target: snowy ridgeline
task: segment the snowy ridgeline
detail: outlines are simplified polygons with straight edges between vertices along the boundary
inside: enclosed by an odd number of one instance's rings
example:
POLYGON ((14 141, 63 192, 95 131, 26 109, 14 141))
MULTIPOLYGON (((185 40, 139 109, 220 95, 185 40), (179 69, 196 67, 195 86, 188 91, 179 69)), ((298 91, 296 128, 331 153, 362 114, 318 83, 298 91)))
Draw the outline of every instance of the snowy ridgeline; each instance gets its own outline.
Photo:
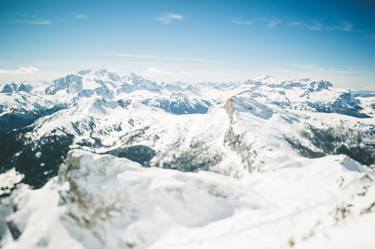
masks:
POLYGON ((4 84, 0 89, 0 144, 5 146, 0 151, 0 204, 0 247, 8 248, 251 248, 373 248, 375 240, 372 232, 375 228, 375 93, 368 91, 353 91, 335 88, 327 81, 296 80, 280 81, 269 76, 240 83, 155 83, 134 74, 122 75, 106 70, 85 70, 50 82, 4 84))

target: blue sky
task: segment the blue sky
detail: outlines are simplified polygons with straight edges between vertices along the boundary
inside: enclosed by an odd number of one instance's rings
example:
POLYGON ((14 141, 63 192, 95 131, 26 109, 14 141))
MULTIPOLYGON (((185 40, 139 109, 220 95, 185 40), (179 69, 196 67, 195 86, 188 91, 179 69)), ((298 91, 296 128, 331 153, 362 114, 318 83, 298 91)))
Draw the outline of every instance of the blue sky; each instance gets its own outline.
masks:
POLYGON ((297 78, 327 79, 332 81, 336 86, 356 88, 375 88, 375 4, 372 0, 346 1, 271 1, 235 1, 181 0, 95 1, 77 0, 73 1, 35 0, 16 1, 0 0, 0 82, 19 80, 35 80, 52 79, 58 76, 88 68, 110 68, 125 72, 133 71, 155 80, 164 81, 182 80, 187 81, 217 81, 242 80, 268 74, 284 79, 297 78))

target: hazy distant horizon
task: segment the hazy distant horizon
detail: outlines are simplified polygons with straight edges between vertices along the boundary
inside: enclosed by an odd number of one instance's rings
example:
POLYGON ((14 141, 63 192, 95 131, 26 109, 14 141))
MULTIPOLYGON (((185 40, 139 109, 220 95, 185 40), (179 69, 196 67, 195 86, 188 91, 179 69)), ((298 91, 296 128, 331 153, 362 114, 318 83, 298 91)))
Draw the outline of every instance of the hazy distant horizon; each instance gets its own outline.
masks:
MULTIPOLYGON (((98 67, 99 68, 85 68, 77 70, 58 73, 48 73, 44 72, 38 79, 38 73, 28 74, 15 75, 11 74, 8 79, 6 76, 0 78, 0 86, 9 83, 25 82, 28 83, 48 81, 52 81, 58 78, 63 77, 69 74, 74 74, 81 70, 88 70, 86 69, 94 70, 105 69, 112 70, 120 75, 124 75, 134 73, 143 77, 150 80, 160 83, 166 83, 183 82, 192 84, 205 83, 211 83, 220 82, 224 83, 229 82, 244 82, 248 80, 251 80, 264 77, 264 76, 268 75, 277 79, 278 80, 298 80, 307 78, 314 81, 327 80, 323 78, 309 77, 301 75, 301 77, 276 77, 275 75, 267 74, 260 74, 253 77, 242 78, 238 77, 233 79, 222 77, 218 78, 212 77, 212 80, 207 79, 197 80, 183 80, 184 77, 173 79, 175 78, 170 78, 156 77, 153 75, 148 74, 148 72, 139 72, 124 70, 119 69, 98 67)), ((334 81, 328 80, 337 88, 346 88, 356 90, 375 90, 375 84, 364 85, 352 84, 338 84, 334 81)))
POLYGON ((42 0, 16 1, 0 1, 0 32, 2 39, 0 50, 0 82, 6 82, 28 80, 49 80, 87 68, 112 68, 124 72, 134 72, 156 81, 186 81, 190 82, 213 81, 240 81, 266 74, 282 79, 306 78, 328 80, 338 87, 358 89, 375 89, 375 20, 373 16, 375 5, 369 1, 330 1, 326 3, 311 1, 253 1, 249 2, 241 1, 151 1, 147 0, 137 1, 46 1, 42 0))

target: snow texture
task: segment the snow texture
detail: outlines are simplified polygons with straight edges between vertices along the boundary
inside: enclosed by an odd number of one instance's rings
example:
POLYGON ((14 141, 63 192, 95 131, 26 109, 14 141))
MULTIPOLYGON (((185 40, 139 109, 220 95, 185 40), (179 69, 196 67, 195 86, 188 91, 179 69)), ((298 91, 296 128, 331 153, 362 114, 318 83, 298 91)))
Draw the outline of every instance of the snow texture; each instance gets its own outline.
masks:
POLYGON ((0 151, 0 247, 5 249, 42 248, 95 249, 219 248, 308 248, 373 249, 375 244, 373 233, 375 229, 375 93, 368 91, 355 91, 335 88, 330 82, 305 79, 283 81, 267 76, 242 82, 188 84, 183 82, 161 83, 151 81, 132 73, 125 75, 104 69, 100 70, 85 70, 48 82, 29 82, 4 84, 0 90, 0 143, 3 147, 0 151))

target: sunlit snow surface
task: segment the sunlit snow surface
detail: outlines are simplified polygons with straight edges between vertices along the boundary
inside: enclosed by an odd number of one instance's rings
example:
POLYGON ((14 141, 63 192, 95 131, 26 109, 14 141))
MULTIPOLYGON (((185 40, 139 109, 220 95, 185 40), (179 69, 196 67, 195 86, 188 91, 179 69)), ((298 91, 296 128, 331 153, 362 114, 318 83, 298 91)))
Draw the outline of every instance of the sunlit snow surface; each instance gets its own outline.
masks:
POLYGON ((26 141, 28 155, 23 148, 1 151, 0 156, 13 158, 11 162, 0 158, 5 170, 0 176, 0 247, 8 249, 39 248, 112 248, 255 248, 259 249, 288 248, 308 248, 373 249, 375 244, 375 174, 373 165, 375 161, 375 94, 334 88, 328 81, 315 82, 306 79, 287 81, 280 81, 269 76, 240 83, 155 83, 134 74, 122 75, 106 70, 84 70, 49 83, 25 85, 10 84, 0 87, 0 139, 6 142, 13 138, 6 134, 15 134, 26 141), (54 160, 46 159, 45 148, 54 147, 50 142, 51 135, 72 137, 68 154, 59 166, 51 164, 54 160), (33 190, 33 173, 41 173, 43 187, 33 190))
POLYGON ((58 179, 54 178, 40 190, 21 189, 14 198, 23 207, 7 218, 24 229, 18 241, 12 241, 9 235, 4 237, 5 248, 219 248, 265 248, 372 248, 375 242, 373 231, 375 227, 375 215, 373 211, 375 198, 374 173, 345 156, 329 156, 319 159, 306 159, 303 166, 290 167, 264 173, 257 173, 238 179, 209 172, 189 173, 157 168, 144 168, 140 165, 125 159, 119 159, 112 156, 100 156, 78 150, 70 152, 66 165, 62 166, 58 179))

